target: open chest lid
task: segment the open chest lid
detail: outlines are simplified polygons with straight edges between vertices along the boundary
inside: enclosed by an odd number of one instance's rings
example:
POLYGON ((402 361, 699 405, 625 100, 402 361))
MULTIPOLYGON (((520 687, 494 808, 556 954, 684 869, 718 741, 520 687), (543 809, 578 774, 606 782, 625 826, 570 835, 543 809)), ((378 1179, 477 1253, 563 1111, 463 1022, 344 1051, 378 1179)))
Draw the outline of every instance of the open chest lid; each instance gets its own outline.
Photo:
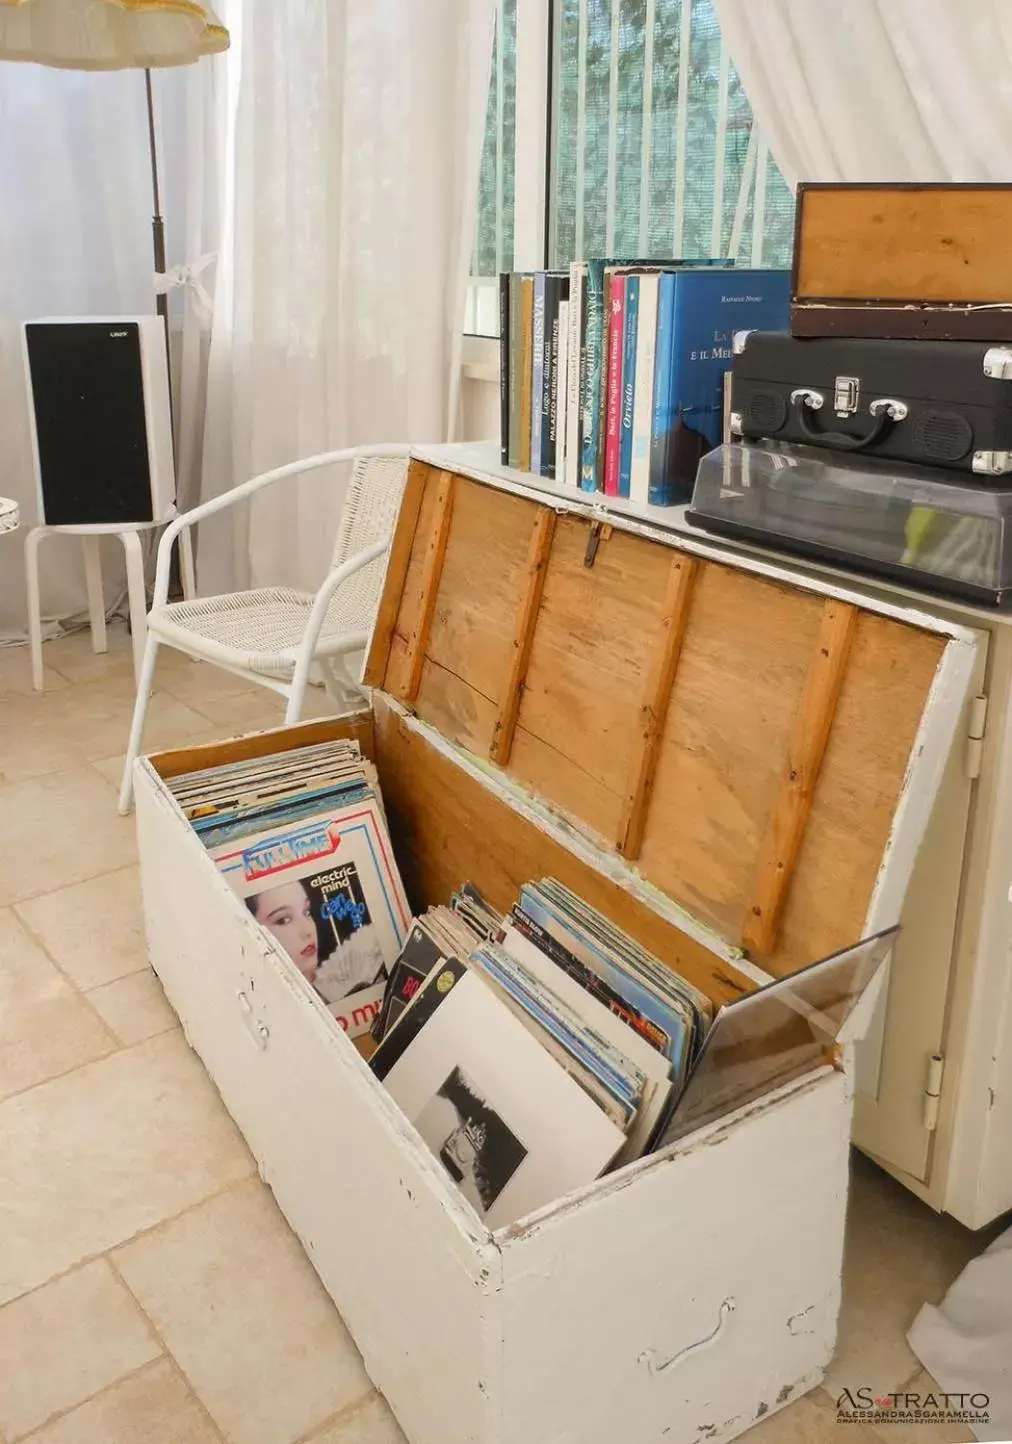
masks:
POLYGON ((473 449, 446 447, 418 451, 411 463, 364 679, 456 747, 462 762, 535 798, 596 849, 602 865, 680 929, 692 946, 780 977, 897 922, 911 871, 965 709, 980 633, 670 531, 647 520, 603 511, 575 493, 545 494, 515 472, 475 466, 473 449))

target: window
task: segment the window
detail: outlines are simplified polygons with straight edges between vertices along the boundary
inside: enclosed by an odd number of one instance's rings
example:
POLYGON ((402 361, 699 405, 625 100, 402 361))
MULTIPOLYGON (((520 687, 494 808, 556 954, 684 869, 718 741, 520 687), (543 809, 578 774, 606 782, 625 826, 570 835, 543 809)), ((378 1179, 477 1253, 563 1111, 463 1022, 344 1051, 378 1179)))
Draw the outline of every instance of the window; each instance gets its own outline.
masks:
POLYGON ((569 265, 574 259, 610 255, 651 258, 726 256, 749 266, 788 266, 793 238, 794 200, 760 136, 744 91, 724 47, 711 0, 502 0, 490 91, 468 329, 491 335, 498 329, 494 279, 500 269, 569 265), (547 45, 549 5, 551 10, 551 86, 525 74, 524 56, 532 52, 527 27, 541 26, 541 50, 547 45), (544 165, 518 163, 514 139, 519 124, 526 136, 549 131, 548 90, 551 94, 548 184, 544 165), (539 234, 531 235, 530 216, 538 216, 539 234), (541 191, 536 205, 527 191, 541 191))
POLYGON ((517 0, 499 0, 480 177, 475 244, 471 267, 472 284, 469 289, 465 332, 481 335, 498 335, 498 305, 496 279, 501 271, 514 269, 514 258, 517 0))

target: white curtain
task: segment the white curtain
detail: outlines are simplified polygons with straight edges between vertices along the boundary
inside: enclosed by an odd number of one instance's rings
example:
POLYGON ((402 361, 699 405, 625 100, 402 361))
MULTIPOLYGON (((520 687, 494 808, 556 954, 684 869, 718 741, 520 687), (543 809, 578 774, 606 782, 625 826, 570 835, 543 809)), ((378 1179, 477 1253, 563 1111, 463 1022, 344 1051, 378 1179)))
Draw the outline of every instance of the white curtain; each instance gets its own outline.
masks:
MULTIPOLYGON (((460 339, 491 54, 495 0, 235 0, 222 11, 232 33, 224 226, 211 348, 203 472, 205 499, 264 469, 329 448, 362 443, 445 439, 455 417, 460 339)), ((210 593, 253 584, 318 585, 329 561, 344 491, 343 474, 323 472, 265 493, 250 510, 202 526, 198 557, 200 590, 210 593)))
POLYGON ((811 0, 714 0, 722 34, 762 132, 786 181, 964 181, 1009 180, 1012 149, 1012 7, 1007 0, 811 0))
MULTIPOLYGON (((21 636, 26 629, 22 538, 37 519, 22 352, 21 322, 38 317, 151 313, 155 308, 150 222, 152 208, 144 82, 142 72, 82 73, 0 62, 0 493, 19 501, 23 530, 0 541, 0 638, 21 636)), ((182 260, 175 247, 201 241, 199 217, 207 213, 204 189, 213 194, 199 146, 213 84, 213 63, 205 61, 194 67, 155 74, 170 260, 182 260)), ((79 543, 53 540, 41 552, 44 615, 65 618, 86 606, 79 543)), ((193 461, 198 374, 185 364, 176 397, 185 401, 180 417, 185 484, 195 493, 193 461)), ((122 549, 110 542, 105 549, 107 595, 114 595, 123 576, 122 549)), ((182 297, 173 300, 173 311, 182 323, 182 297)))

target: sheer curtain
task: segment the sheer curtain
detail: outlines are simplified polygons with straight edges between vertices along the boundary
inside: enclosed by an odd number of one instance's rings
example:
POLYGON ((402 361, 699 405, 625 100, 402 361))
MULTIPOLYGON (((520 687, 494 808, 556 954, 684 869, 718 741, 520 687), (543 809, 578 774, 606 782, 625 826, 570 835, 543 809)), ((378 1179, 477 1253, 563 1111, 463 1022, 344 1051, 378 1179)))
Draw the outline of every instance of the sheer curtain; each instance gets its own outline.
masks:
MULTIPOLYGON (((21 536, 37 519, 20 325, 32 317, 148 313, 155 309, 150 227, 151 192, 143 73, 136 71, 96 74, 55 70, 28 64, 0 63, 0 494, 15 497, 21 508, 22 533, 4 538, 0 550, 0 638, 22 636, 26 628, 21 536)), ((206 128, 213 122, 213 63, 156 74, 170 260, 182 259, 181 247, 204 240, 203 226, 217 230, 208 201, 218 183, 207 174, 206 128)), ((41 551, 44 615, 67 618, 86 606, 80 547, 71 541, 51 543, 41 551)), ((184 347, 176 401, 181 400, 182 500, 188 483, 195 499, 193 426, 198 425, 200 376, 184 347)), ((122 580, 122 549, 110 544, 106 553, 108 595, 114 595, 122 580)), ((184 306, 181 297, 173 301, 174 314, 182 325, 184 306)), ((188 318, 191 353, 194 321, 188 318)))
POLYGON ((852 0, 829 6, 822 0, 714 0, 723 38, 771 152, 789 185, 801 180, 1007 181, 1012 150, 1012 9, 1006 0, 977 0, 956 5, 950 0, 852 0))
MULTIPOLYGON (((204 498, 277 464, 332 447, 369 441, 444 440, 455 414, 460 334, 487 93, 496 0, 241 0, 222 13, 231 30, 224 221, 210 360, 203 472, 204 498)), ((265 494, 250 510, 201 528, 198 561, 201 591, 214 592, 252 584, 318 585, 329 561, 343 494, 343 475, 324 472, 265 494)))

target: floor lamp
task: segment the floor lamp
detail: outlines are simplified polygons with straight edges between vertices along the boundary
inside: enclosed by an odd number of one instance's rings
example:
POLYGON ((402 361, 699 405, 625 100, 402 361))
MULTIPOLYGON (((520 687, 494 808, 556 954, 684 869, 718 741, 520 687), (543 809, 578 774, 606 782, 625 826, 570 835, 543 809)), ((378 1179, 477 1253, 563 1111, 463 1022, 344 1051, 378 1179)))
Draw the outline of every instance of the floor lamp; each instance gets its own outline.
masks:
MULTIPOLYGON (((151 69, 185 65, 228 48, 229 35, 209 7, 190 0, 0 0, 0 59, 36 63, 63 69, 92 70, 144 69, 153 198, 152 238, 155 273, 166 272, 165 242, 158 169, 151 69)), ((159 291, 155 304, 165 326, 167 362, 169 357, 168 294, 159 291)), ((169 364, 169 395, 171 415, 171 368, 169 364)))

